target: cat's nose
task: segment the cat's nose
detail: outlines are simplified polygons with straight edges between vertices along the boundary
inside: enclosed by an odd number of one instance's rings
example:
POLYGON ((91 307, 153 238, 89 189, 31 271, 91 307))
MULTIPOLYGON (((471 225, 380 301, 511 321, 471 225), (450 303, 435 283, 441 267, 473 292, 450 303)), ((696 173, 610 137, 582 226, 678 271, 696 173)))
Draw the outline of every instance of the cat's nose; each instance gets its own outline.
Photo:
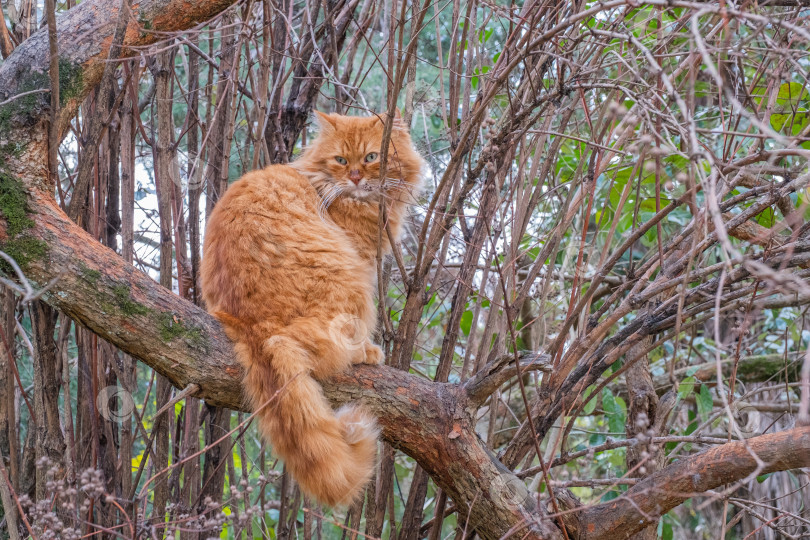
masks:
POLYGON ((349 174, 349 178, 356 186, 362 179, 362 175, 360 171, 356 169, 355 170, 351 170, 349 174))

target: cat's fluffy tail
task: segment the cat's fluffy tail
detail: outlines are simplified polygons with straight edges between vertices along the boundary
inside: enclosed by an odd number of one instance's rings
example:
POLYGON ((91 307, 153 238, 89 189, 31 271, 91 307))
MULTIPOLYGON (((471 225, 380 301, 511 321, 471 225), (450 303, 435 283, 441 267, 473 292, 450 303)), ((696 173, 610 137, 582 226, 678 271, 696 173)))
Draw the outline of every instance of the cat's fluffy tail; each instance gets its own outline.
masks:
POLYGON ((376 444, 379 433, 375 420, 359 406, 345 405, 337 411, 332 410, 319 384, 310 376, 310 358, 299 342, 287 336, 273 336, 251 351, 245 345, 236 349, 246 368, 244 385, 254 410, 262 408, 257 415, 261 431, 270 441, 277 455, 284 460, 289 471, 304 492, 327 506, 344 506, 353 502, 360 494, 372 475, 376 457, 376 444))

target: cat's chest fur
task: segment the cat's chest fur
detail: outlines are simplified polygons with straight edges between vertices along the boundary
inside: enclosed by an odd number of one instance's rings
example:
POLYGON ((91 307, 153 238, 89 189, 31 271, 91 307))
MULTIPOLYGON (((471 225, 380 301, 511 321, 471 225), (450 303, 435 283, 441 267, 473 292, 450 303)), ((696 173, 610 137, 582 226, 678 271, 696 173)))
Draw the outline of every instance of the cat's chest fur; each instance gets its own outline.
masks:
POLYGON ((379 218, 379 203, 375 201, 360 201, 347 198, 335 201, 330 207, 328 213, 330 220, 343 232, 365 263, 375 266, 378 253, 378 246, 381 245, 381 253, 384 255, 391 251, 387 232, 384 229, 385 225, 379 218))

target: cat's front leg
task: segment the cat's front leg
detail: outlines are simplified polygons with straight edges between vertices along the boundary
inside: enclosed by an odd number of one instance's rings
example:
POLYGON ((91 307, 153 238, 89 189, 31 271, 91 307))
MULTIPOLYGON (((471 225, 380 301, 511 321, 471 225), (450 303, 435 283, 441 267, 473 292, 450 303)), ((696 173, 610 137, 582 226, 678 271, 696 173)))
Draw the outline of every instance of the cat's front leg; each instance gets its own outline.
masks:
POLYGON ((364 344, 362 354, 356 355, 353 359, 352 364, 362 364, 377 365, 382 363, 385 357, 383 352, 380 347, 374 344, 368 339, 364 344))

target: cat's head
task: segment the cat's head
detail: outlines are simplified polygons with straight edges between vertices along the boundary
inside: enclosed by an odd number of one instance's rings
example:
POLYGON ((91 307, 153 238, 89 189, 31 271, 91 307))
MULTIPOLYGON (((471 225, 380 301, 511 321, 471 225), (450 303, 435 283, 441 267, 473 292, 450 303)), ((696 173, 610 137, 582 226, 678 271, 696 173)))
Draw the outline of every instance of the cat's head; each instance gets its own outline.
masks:
POLYGON ((386 115, 363 117, 355 117, 315 112, 320 130, 316 138, 292 166, 307 177, 324 198, 346 197, 362 201, 378 201, 380 196, 401 200, 409 197, 419 190, 424 162, 414 148, 406 127, 397 110, 389 143, 385 178, 381 177, 381 151, 386 115))

